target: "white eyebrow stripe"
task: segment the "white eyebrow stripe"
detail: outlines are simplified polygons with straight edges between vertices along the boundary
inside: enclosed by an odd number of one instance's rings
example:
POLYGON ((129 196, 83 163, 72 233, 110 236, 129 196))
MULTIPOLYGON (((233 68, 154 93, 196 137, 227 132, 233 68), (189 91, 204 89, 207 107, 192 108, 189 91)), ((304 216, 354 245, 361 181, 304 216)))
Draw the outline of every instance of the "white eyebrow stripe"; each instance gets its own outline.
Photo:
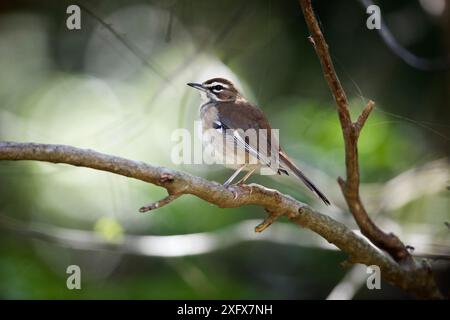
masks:
POLYGON ((230 88, 228 84, 223 83, 219 82, 214 82, 212 83, 207 85, 208 88, 213 87, 217 85, 221 85, 222 86, 226 89, 229 89, 230 88))

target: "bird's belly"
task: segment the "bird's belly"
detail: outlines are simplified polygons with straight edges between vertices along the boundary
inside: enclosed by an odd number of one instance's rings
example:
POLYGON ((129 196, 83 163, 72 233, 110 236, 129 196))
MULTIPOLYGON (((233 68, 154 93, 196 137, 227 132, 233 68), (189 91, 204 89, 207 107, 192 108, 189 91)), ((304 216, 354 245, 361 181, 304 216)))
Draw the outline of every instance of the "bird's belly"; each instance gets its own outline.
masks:
POLYGON ((253 164, 259 168, 260 165, 256 158, 249 154, 241 147, 237 147, 233 137, 224 135, 221 131, 213 129, 203 129, 203 135, 202 133, 205 158, 209 158, 212 163, 221 164, 231 168, 236 168, 240 167, 244 164, 249 164, 247 169, 251 169, 253 164))

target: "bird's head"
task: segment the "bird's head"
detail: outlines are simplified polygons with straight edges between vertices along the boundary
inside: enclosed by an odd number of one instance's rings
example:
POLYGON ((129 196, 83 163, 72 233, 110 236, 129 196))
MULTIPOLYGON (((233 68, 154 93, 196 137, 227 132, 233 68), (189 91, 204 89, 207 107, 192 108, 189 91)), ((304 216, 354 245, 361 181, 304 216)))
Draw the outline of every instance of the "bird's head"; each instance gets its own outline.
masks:
POLYGON ((202 83, 188 83, 187 85, 197 89, 202 93, 202 97, 208 102, 231 102, 236 100, 241 97, 239 92, 231 81, 223 78, 214 78, 206 81, 202 83))

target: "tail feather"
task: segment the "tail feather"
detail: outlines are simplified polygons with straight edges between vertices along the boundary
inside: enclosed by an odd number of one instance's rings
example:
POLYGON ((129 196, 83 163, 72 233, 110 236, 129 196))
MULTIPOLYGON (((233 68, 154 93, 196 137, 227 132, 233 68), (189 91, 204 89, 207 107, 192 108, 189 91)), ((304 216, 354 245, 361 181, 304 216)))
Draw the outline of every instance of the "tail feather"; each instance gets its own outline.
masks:
POLYGON ((279 155, 280 157, 281 163, 286 165, 305 185, 323 201, 326 205, 330 205, 330 202, 324 194, 305 176, 295 164, 291 161, 287 155, 280 151, 279 155))

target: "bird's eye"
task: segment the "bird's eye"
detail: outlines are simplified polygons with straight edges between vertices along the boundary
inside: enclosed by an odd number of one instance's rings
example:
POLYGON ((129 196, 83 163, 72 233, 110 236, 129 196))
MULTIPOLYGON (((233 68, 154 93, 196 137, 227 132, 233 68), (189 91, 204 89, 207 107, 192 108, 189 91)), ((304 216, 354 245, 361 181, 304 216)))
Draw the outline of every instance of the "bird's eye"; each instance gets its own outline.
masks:
POLYGON ((214 85, 216 86, 212 87, 212 90, 215 91, 219 91, 223 90, 223 86, 219 85, 214 85))

